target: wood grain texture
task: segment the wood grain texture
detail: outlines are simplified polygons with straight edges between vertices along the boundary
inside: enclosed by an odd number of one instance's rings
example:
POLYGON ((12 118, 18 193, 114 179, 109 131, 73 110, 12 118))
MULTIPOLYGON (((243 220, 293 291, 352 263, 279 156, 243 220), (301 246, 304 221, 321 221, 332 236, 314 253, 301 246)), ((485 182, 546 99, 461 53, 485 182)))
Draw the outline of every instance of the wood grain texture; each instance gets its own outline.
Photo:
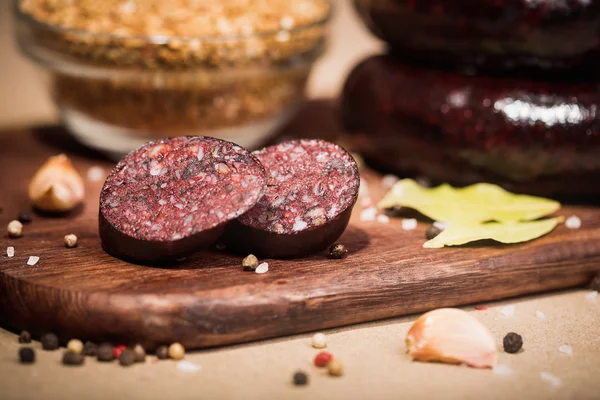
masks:
MULTIPOLYGON (((322 254, 298 260, 268 260, 271 269, 264 276, 242 271, 239 258, 214 251, 204 251, 176 266, 162 268, 134 265, 112 258, 101 249, 97 233, 98 196, 102 183, 87 180, 87 201, 82 209, 66 218, 35 216, 33 223, 25 226, 25 237, 11 240, 2 232, 0 242, 0 324, 17 329, 27 328, 36 333, 55 331, 65 340, 72 337, 126 343, 138 341, 151 348, 159 344, 178 341, 191 348, 225 345, 363 322, 423 311, 439 307, 461 305, 575 286, 585 283, 600 269, 600 209, 582 206, 564 207, 560 215, 577 214, 584 222, 580 230, 569 230, 563 224, 543 239, 520 245, 475 246, 434 250, 421 249, 427 224, 421 222, 416 231, 403 231, 399 219, 386 224, 358 221, 358 211, 341 241, 351 252, 345 260, 331 260, 322 254), (63 247, 63 235, 74 232, 79 238, 79 246, 73 250, 63 247), (25 265, 30 254, 40 256, 39 264, 33 267, 25 265), (6 246, 15 246, 15 258, 6 258, 6 246)), ((0 216, 1 229, 22 209, 27 207, 27 181, 48 156, 67 150, 84 177, 90 165, 99 165, 108 173, 113 164, 64 141, 59 131, 44 130, 36 132, 23 131, 0 136, 0 167, 3 173, 0 179, 0 204, 5 209, 0 216)), ((320 120, 322 129, 333 129, 331 120, 320 111, 310 109, 298 118, 303 121, 320 120)), ((370 191, 375 199, 383 194, 378 175, 367 173, 370 191)), ((296 123, 287 132, 297 135, 299 129, 296 123)), ((313 137, 323 131, 311 130, 313 137)))

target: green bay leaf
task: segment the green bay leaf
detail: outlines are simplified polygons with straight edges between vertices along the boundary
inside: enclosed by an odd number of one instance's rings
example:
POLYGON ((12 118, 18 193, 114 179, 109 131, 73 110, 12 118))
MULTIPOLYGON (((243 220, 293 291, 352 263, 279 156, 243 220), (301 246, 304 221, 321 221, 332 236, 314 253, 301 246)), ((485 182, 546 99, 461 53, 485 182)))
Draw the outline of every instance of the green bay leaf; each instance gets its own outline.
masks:
POLYGON ((380 208, 390 208, 398 206, 411 208, 436 221, 451 222, 457 222, 461 224, 467 224, 491 221, 506 222, 529 221, 543 217, 553 213, 560 209, 560 203, 556 201, 539 197, 511 193, 496 185, 481 183, 462 188, 454 188, 446 183, 434 188, 424 188, 411 179, 403 179, 395 184, 392 188, 378 204, 380 208))
POLYGON ((503 223, 499 222, 479 223, 452 223, 436 237, 424 243, 423 248, 441 248, 445 246, 456 246, 487 239, 496 241, 501 243, 510 244, 529 241, 540 237, 552 231, 559 223, 563 222, 564 217, 557 217, 542 220, 525 222, 513 222, 503 223))

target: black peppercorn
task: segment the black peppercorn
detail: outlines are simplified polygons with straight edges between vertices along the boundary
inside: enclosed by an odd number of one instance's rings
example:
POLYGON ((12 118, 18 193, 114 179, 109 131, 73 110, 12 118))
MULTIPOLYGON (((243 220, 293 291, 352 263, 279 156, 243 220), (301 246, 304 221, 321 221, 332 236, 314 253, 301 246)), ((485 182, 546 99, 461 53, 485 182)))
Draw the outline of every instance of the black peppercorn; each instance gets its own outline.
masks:
POLYGON ((111 344, 107 343, 102 343, 97 349, 97 360, 103 362, 109 362, 114 360, 113 346, 111 344))
POLYGON ((31 213, 26 211, 23 211, 18 214, 17 220, 23 224, 27 224, 32 222, 32 217, 31 213))
POLYGON ((30 343, 31 341, 31 335, 28 331, 24 330, 25 331, 22 331, 18 339, 18 342, 21 343, 30 343))
POLYGON ((59 343, 58 338, 55 334, 51 333, 47 333, 41 336, 41 341, 42 347, 44 350, 51 351, 55 350, 59 348, 59 343))
POLYGON ((337 243, 331 246, 329 250, 329 254, 331 258, 336 259, 341 259, 345 257, 348 252, 344 245, 337 243))
POLYGON ((517 334, 513 332, 509 332, 504 338, 503 341, 504 351, 508 353, 516 353, 522 348, 523 342, 521 335, 517 334))
POLYGON ((97 355, 98 347, 96 344, 90 341, 86 341, 83 348, 82 353, 85 356, 95 356, 97 355))
POLYGON ((165 359, 169 358, 168 350, 167 346, 159 346, 156 350, 156 357, 159 359, 165 359))
POLYGON ((303 371, 299 371, 295 373, 293 377, 293 381, 294 385, 299 386, 303 386, 308 384, 308 377, 303 371))
POLYGON ((64 353, 63 357, 62 362, 64 365, 75 366, 79 366, 83 364, 85 360, 84 356, 81 354, 79 354, 69 350, 64 353))
POLYGON ((438 227, 434 225, 430 225, 426 231, 426 236, 427 240, 430 240, 434 238, 440 234, 443 230, 438 227))
POLYGON ((35 352, 32 348, 28 347, 23 347, 19 349, 19 359, 20 363, 27 364, 34 363, 35 361, 35 352))
POLYGON ((133 350, 129 349, 124 349, 119 356, 119 363, 123 366, 129 366, 135 363, 136 361, 136 356, 133 350))
POLYGON ((590 283, 589 288, 592 290, 596 291, 600 291, 600 273, 594 277, 590 283))

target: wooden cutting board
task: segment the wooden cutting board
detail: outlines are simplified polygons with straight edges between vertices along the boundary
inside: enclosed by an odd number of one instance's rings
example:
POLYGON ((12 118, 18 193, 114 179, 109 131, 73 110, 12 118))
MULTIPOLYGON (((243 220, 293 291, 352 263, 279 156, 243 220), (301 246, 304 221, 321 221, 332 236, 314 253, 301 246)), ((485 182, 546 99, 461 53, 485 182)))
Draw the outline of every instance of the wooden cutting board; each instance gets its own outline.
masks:
MULTIPOLYGON (((26 226, 24 238, 10 240, 3 231, 0 241, 0 324, 18 330, 25 328, 37 334, 47 331, 57 332, 63 340, 73 337, 97 341, 108 340, 118 343, 140 342, 150 348, 159 344, 179 341, 189 348, 225 345, 334 327, 424 311, 439 307, 462 305, 581 285, 600 270, 600 208, 565 206, 560 215, 578 215, 584 223, 580 230, 569 230, 563 225, 542 239, 519 245, 476 246, 428 250, 422 248, 427 223, 420 223, 415 231, 404 231, 399 220, 394 219, 388 224, 360 221, 358 217, 361 207, 357 205, 351 225, 340 240, 351 251, 345 260, 331 260, 322 254, 298 260, 269 260, 269 272, 263 275, 242 271, 239 258, 215 251, 203 251, 179 265, 168 268, 147 267, 130 264, 110 257, 101 248, 97 233, 98 196, 103 181, 87 182, 87 197, 84 207, 66 218, 36 217, 26 226), (64 248, 63 235, 74 232, 80 239, 76 249, 64 248), (25 265, 30 255, 40 256, 40 262, 34 267, 25 265), (6 246, 15 246, 15 258, 7 258, 6 246)), ((66 140, 63 132, 51 129, 0 134, 0 205, 4 209, 0 216, 2 229, 28 204, 26 190, 28 180, 48 156, 67 151, 85 177, 90 166, 101 166, 106 174, 114 164, 66 140)), ((366 172, 370 193, 376 201, 384 192, 378 175, 366 172)), ((310 107, 298 120, 319 121, 321 110, 310 107)), ((330 115, 327 122, 310 131, 313 137, 332 125, 330 115)), ((292 134, 299 134, 297 124, 287 130, 292 134)))

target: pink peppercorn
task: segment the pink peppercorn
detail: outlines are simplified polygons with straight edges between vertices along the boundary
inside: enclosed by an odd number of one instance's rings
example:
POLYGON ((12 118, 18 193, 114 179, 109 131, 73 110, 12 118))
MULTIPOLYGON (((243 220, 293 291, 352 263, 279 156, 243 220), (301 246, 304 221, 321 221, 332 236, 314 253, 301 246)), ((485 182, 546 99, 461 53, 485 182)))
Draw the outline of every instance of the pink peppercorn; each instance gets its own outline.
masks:
POLYGON ((326 352, 320 352, 315 356, 314 361, 315 366, 320 367, 326 367, 328 363, 332 360, 333 356, 330 353, 326 352))

